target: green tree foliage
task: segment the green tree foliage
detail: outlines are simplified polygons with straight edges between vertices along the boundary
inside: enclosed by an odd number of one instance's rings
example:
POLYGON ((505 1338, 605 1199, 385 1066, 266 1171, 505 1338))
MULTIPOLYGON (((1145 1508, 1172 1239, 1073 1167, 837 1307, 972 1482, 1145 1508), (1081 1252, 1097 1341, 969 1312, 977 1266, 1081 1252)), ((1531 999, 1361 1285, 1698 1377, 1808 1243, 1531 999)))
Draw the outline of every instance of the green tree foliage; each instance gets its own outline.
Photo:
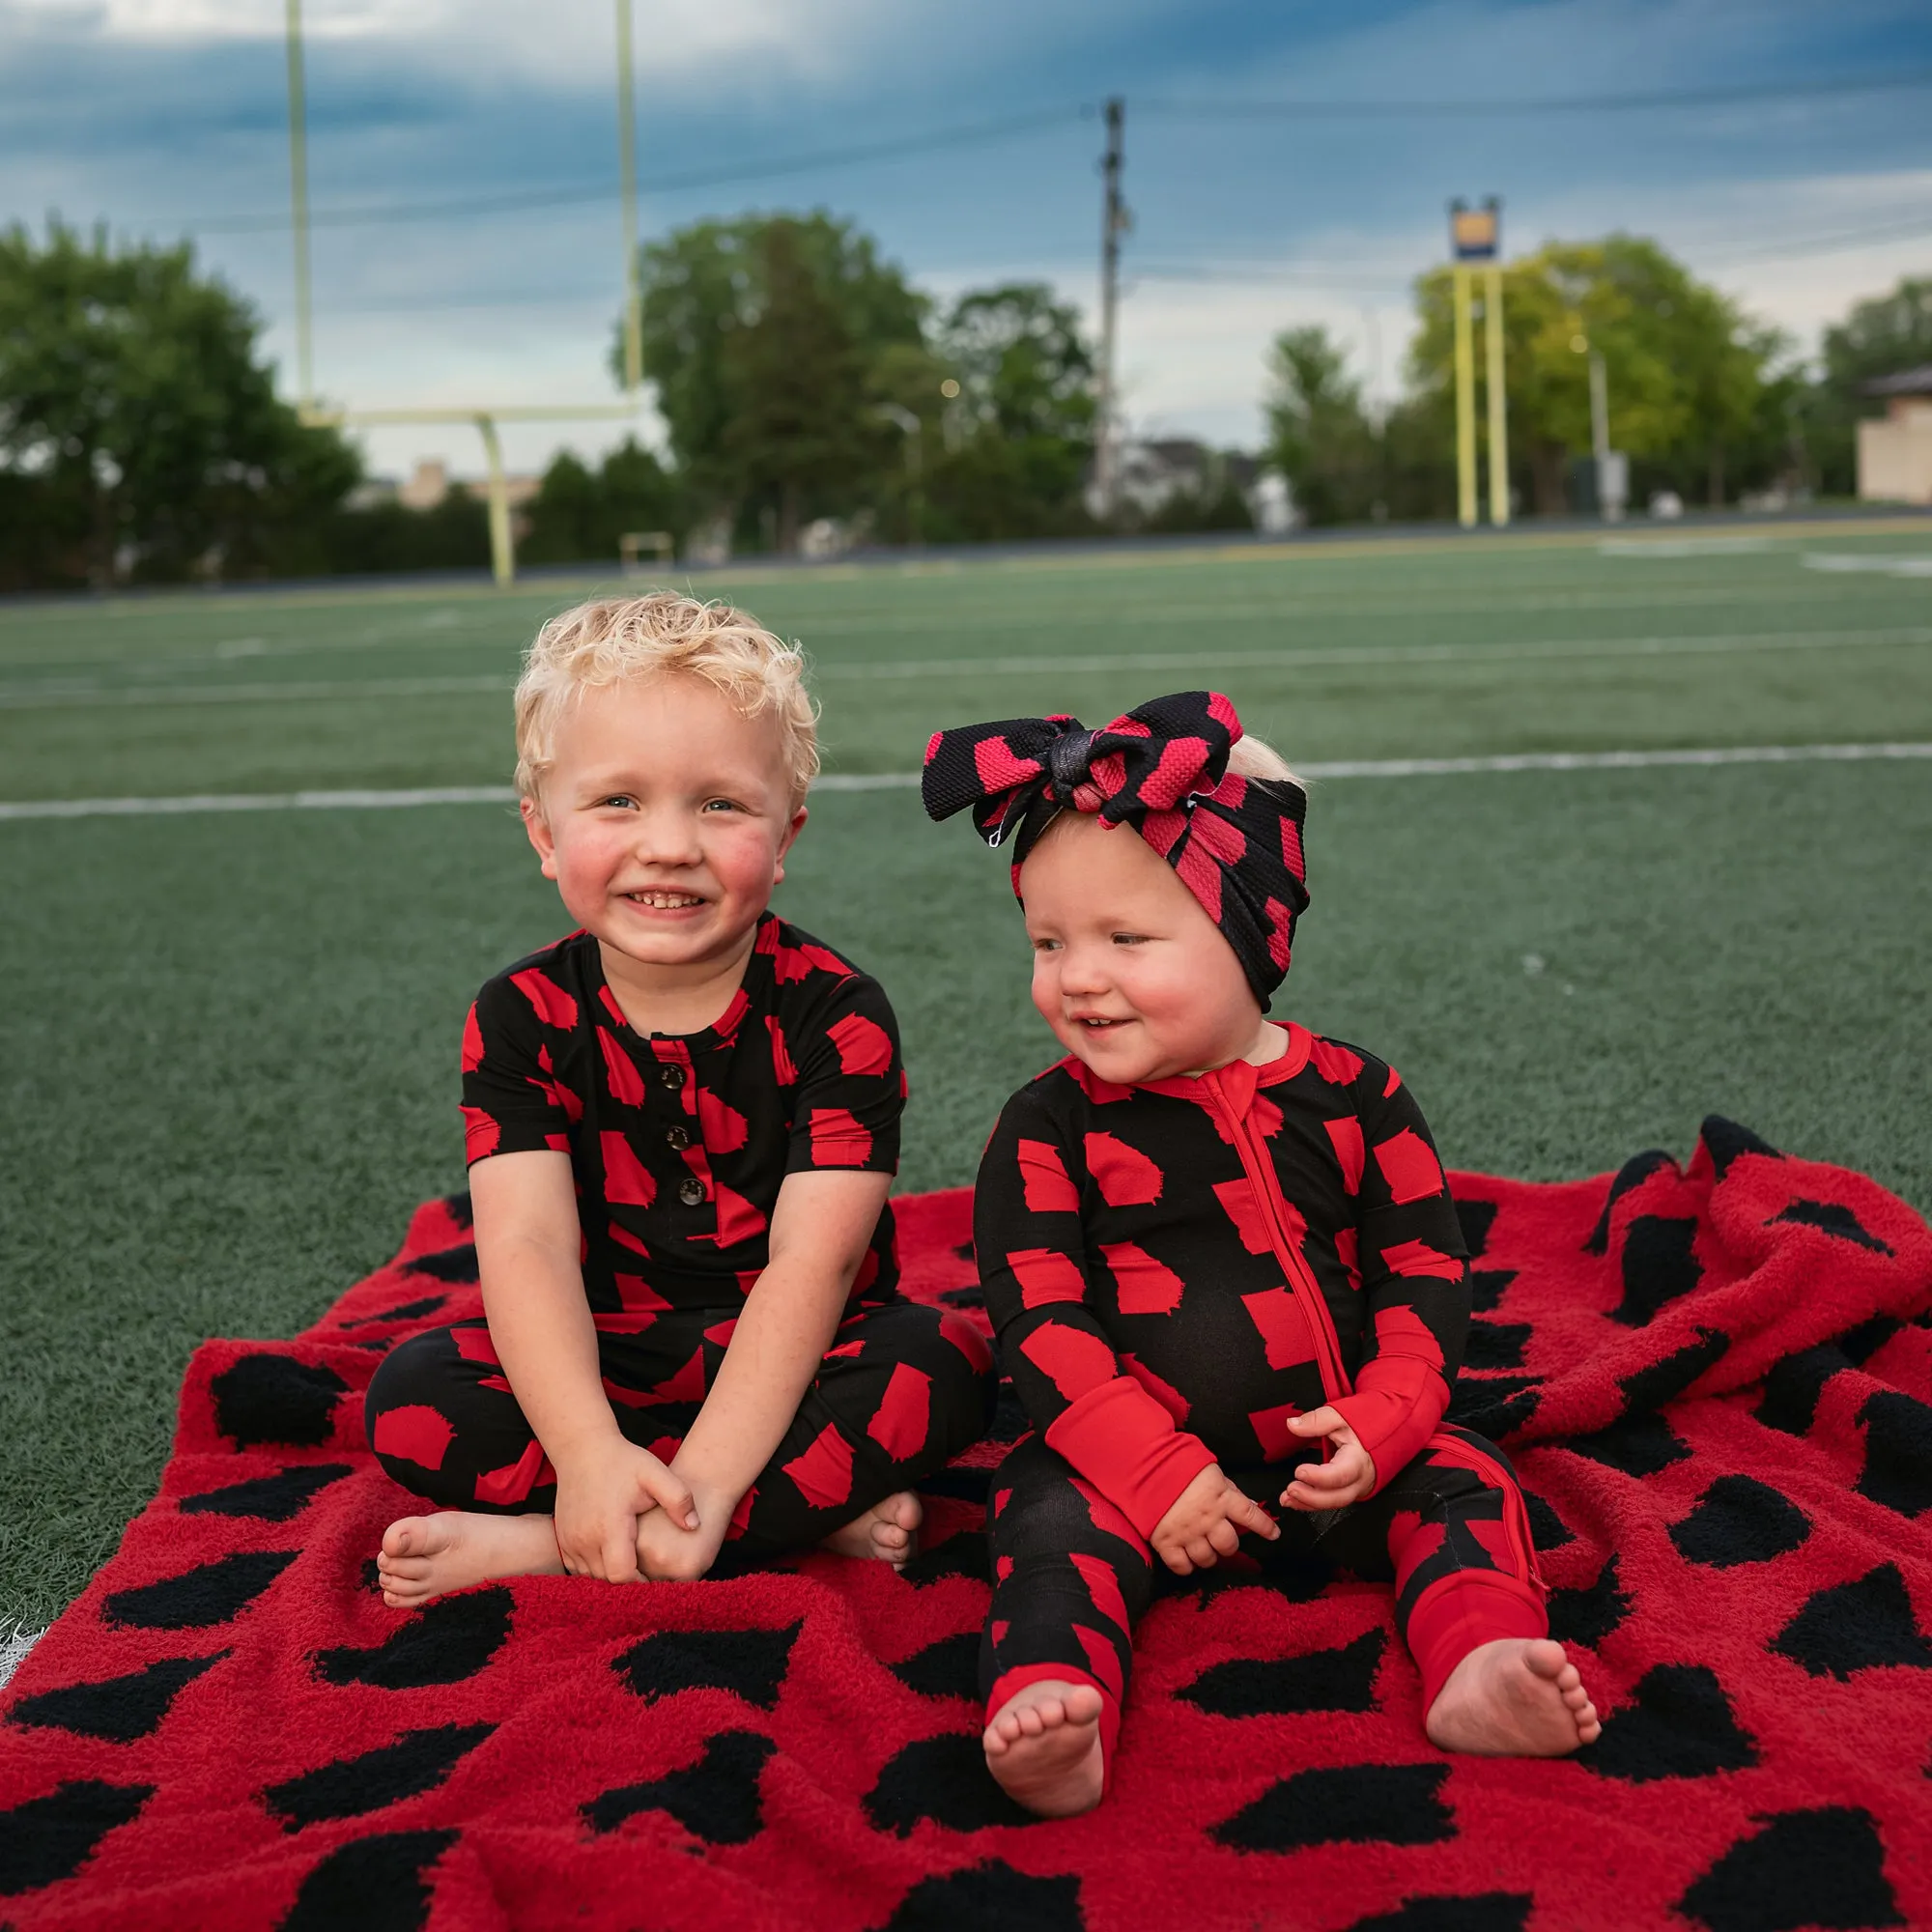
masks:
POLYGON ((1814 387, 1799 400, 1805 440, 1818 487, 1825 496, 1850 496, 1856 493, 1856 425, 1861 419, 1882 413, 1881 406, 1861 392, 1866 381, 1932 363, 1932 278, 1907 278, 1888 295, 1857 303, 1843 323, 1826 330, 1822 346, 1822 372, 1814 387))
POLYGON ((17 225, 0 235, 0 508, 6 511, 0 568, 13 582, 51 583, 254 574, 323 563, 310 527, 346 495, 360 473, 356 452, 334 431, 305 428, 273 392, 271 369, 257 356, 261 323, 251 307, 216 277, 198 274, 189 245, 116 247, 102 230, 88 238, 55 221, 42 242, 17 225))
POLYGON ((628 533, 665 532, 679 541, 687 526, 684 495, 680 483, 650 451, 629 438, 592 469, 569 450, 559 452, 548 469, 529 511, 529 528, 519 546, 519 556, 531 563, 610 562, 619 554, 619 539, 628 533))
POLYGON ((773 215, 696 223, 642 250, 644 361, 677 463, 694 496, 708 511, 755 527, 761 513, 771 513, 780 548, 791 549, 806 519, 858 508, 898 459, 898 434, 877 414, 877 372, 893 349, 923 350, 926 302, 863 234, 820 212, 806 216, 773 215))
MULTIPOLYGON (((1646 477, 1717 501, 1788 460, 1790 382, 1776 369, 1786 345, 1777 333, 1752 324, 1730 298, 1697 280, 1654 242, 1618 234, 1597 243, 1553 243, 1505 269, 1503 296, 1513 474, 1542 513, 1565 509, 1570 464, 1591 450, 1588 352, 1605 356, 1612 444, 1633 457, 1640 485, 1646 477)), ((1420 328, 1411 351, 1410 379, 1417 394, 1453 399, 1452 271, 1441 268, 1417 283, 1420 328)), ((1478 338, 1478 389, 1482 382, 1482 342, 1478 338)))
POLYGON ((1378 440, 1364 406, 1359 384, 1348 374, 1344 353, 1319 325, 1287 329, 1276 337, 1269 355, 1270 388, 1265 405, 1269 428, 1268 458, 1289 483, 1297 509, 1307 523, 1318 526, 1367 520, 1385 499, 1378 440))
POLYGON ((1094 355, 1080 327, 1078 312, 1043 283, 1015 283, 967 293, 955 302, 939 330, 938 350, 961 390, 948 415, 946 444, 931 478, 935 535, 980 540, 1066 533, 1093 527, 1081 501, 1081 487, 1094 452, 1094 355))

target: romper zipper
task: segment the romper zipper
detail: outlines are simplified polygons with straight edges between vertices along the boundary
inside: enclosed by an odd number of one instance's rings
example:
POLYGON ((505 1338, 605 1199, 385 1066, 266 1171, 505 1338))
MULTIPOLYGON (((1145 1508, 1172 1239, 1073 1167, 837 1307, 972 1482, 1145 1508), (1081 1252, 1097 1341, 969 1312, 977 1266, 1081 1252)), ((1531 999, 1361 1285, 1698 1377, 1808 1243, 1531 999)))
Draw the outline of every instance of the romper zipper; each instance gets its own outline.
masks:
POLYGON ((1229 1122, 1234 1143, 1262 1209, 1273 1248, 1312 1330, 1327 1403, 1354 1392, 1342 1363, 1338 1335, 1325 1300, 1308 1264, 1288 1236, 1278 1180, 1265 1151, 1255 1146, 1245 1119, 1235 1115, 1216 1087, 1211 1090, 1223 1118, 1229 1122))

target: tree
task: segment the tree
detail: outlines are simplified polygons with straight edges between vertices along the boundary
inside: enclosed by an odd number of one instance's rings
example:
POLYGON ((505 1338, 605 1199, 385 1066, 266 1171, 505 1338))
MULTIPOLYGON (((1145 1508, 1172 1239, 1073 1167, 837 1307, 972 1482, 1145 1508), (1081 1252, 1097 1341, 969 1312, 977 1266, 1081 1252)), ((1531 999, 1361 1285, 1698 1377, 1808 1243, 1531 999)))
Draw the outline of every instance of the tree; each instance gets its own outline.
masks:
POLYGON ((775 215, 696 223, 642 250, 644 363, 680 469, 697 499, 736 521, 773 511, 781 548, 793 547, 800 525, 810 516, 860 505, 897 464, 897 434, 877 415, 872 373, 894 346, 923 349, 926 300, 908 286, 898 269, 881 261, 871 239, 819 211, 808 216, 775 215))
POLYGON ((1265 405, 1270 428, 1267 458, 1288 480, 1296 507, 1312 526, 1364 520, 1385 499, 1378 439, 1363 406, 1359 384, 1347 374, 1344 355, 1320 325, 1283 330, 1270 351, 1271 388, 1265 405))
POLYGON ((1814 387, 1798 401, 1798 413, 1817 485, 1823 494, 1847 497, 1856 494, 1856 425, 1861 418, 1878 413, 1877 406, 1861 392, 1865 382, 1932 362, 1932 278, 1907 277, 1889 294, 1857 303, 1844 322, 1826 330, 1822 344, 1822 371, 1814 387))
POLYGON ((1094 449, 1094 358, 1074 308, 1058 300, 1045 283, 1016 283, 967 293, 955 302, 939 331, 938 352, 960 387, 948 418, 948 443, 932 483, 937 522, 944 534, 976 539, 1055 534, 1091 526, 1079 494, 1094 449))
POLYGON ((728 335, 719 360, 735 407, 721 439, 721 453, 747 494, 775 503, 777 549, 794 553, 808 507, 842 507, 886 467, 885 428, 868 406, 866 351, 830 290, 822 286, 794 223, 776 220, 765 227, 756 250, 764 298, 755 313, 728 335))
POLYGON ((520 545, 521 557, 531 563, 577 562, 616 557, 621 537, 632 532, 663 531, 678 539, 686 529, 686 509, 679 480, 667 471, 654 453, 628 438, 593 470, 570 450, 560 451, 550 464, 529 512, 529 530, 520 545))
MULTIPOLYGON (((1569 466, 1592 449, 1588 354, 1593 351, 1605 360, 1612 445, 1675 476, 1695 469, 1712 500, 1721 501, 1736 479, 1729 458, 1755 433, 1783 338, 1751 323, 1727 297, 1696 280, 1653 242, 1617 234, 1599 243, 1550 245, 1506 269, 1503 279, 1509 420, 1514 470, 1526 474, 1531 500, 1542 513, 1566 509, 1569 466)), ((1410 374, 1416 392, 1441 398, 1445 412, 1453 395, 1452 271, 1441 268, 1417 283, 1420 328, 1411 352, 1410 374)))
POLYGON ((251 306, 215 277, 197 274, 190 245, 114 247, 103 229, 89 238, 53 221, 43 243, 18 225, 0 235, 0 472, 44 543, 35 573, 42 582, 256 574, 300 550, 304 524, 338 503, 360 474, 356 452, 335 431, 305 428, 273 392, 272 370, 257 356, 261 323, 251 306))

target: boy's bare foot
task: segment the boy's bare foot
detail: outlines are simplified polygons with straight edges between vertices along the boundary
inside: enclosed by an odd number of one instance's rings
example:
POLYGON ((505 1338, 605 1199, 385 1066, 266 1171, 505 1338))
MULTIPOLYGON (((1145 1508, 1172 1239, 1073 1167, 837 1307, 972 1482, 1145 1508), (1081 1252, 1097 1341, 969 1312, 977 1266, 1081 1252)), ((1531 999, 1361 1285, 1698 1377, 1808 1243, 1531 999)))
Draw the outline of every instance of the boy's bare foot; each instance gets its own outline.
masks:
POLYGON ((1502 1638, 1478 1646, 1456 1666, 1428 1714, 1425 1727, 1432 1742, 1445 1750, 1490 1755, 1558 1756, 1595 1741, 1603 1728, 1577 1667, 1568 1661, 1562 1645, 1551 1639, 1502 1638))
POLYGON ((1098 1720, 1103 1704, 1099 1692, 1090 1685, 1041 1679, 1017 1690, 989 1722, 981 1738, 989 1772, 1008 1794, 1023 1806, 1045 1818, 1079 1815, 1097 1806, 1103 1791, 1104 1766, 1098 1720))
POLYGON ((917 1554, 917 1532, 923 1520, 923 1507, 917 1495, 908 1490, 889 1496, 822 1541, 821 1548, 861 1560, 883 1560, 901 1568, 917 1554))
POLYGON ((385 1530, 377 1563, 385 1604, 394 1608, 415 1609, 436 1596, 496 1578, 524 1575, 562 1575, 565 1571, 557 1549, 553 1518, 547 1515, 505 1516, 441 1511, 432 1515, 400 1519, 385 1530))

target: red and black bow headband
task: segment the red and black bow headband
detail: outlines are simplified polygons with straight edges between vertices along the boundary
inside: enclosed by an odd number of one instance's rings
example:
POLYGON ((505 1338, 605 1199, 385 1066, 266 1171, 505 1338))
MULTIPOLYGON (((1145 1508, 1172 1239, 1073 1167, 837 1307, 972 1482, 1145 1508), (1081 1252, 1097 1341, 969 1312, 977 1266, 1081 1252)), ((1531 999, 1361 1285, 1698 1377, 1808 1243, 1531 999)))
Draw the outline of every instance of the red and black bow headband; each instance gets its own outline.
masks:
POLYGON ((1068 716, 986 723, 935 732, 926 750, 923 780, 923 807, 935 821, 970 808, 980 833, 996 848, 1017 831, 1012 883, 1038 834, 1060 810, 1073 809, 1132 829, 1171 865, 1233 947, 1264 1008, 1288 972, 1294 923, 1308 903, 1302 842, 1306 799, 1299 785, 1227 774, 1228 756, 1243 730, 1230 699, 1217 693, 1192 692, 1152 699, 1093 732, 1068 716))

